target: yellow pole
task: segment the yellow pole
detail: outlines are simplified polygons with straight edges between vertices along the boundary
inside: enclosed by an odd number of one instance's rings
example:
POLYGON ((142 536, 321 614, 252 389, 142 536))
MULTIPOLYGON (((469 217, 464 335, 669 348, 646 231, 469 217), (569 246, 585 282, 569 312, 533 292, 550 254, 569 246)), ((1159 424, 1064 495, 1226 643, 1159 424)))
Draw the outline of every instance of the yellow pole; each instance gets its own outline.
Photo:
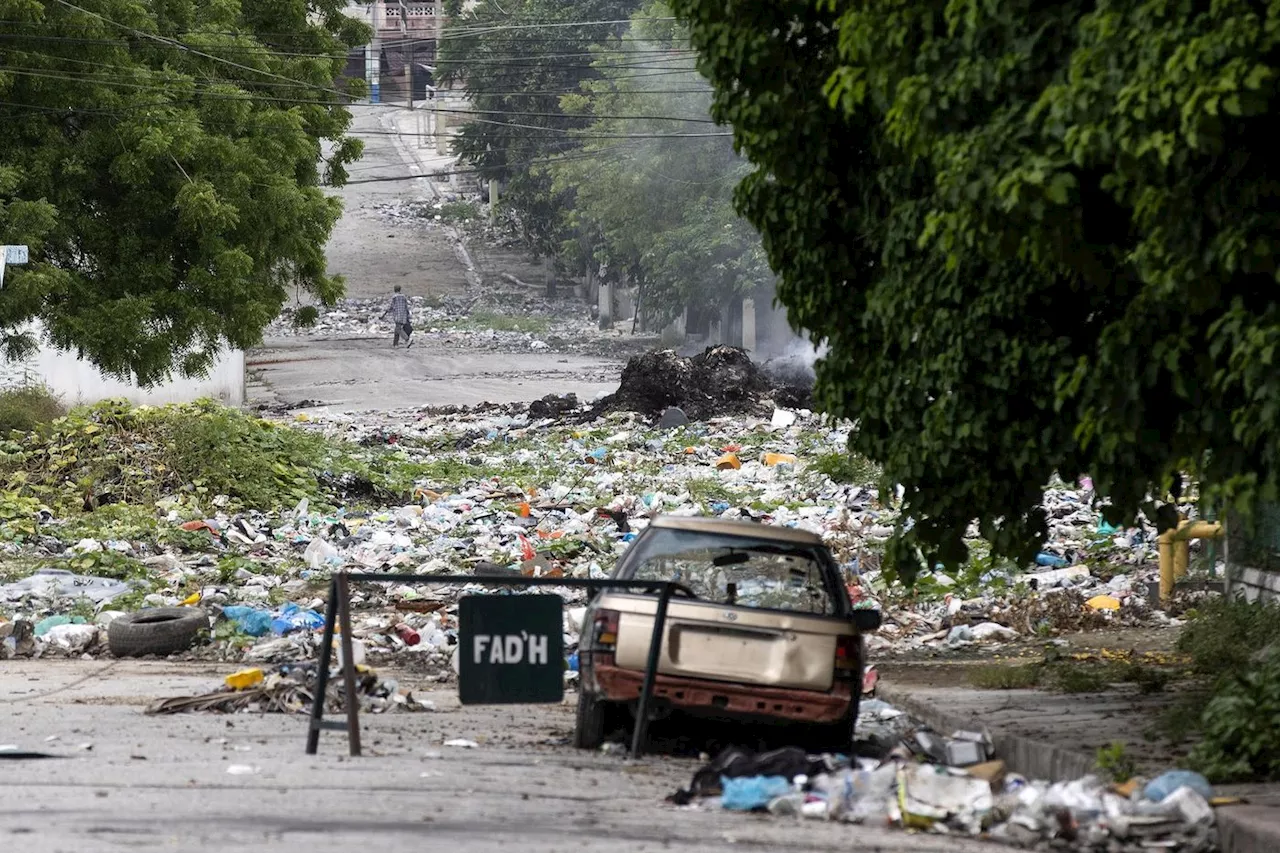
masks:
POLYGON ((1162 603, 1167 602, 1172 594, 1174 586, 1174 559, 1173 555, 1174 547, 1173 537, 1176 532, 1171 529, 1159 534, 1157 541, 1160 575, 1160 598, 1162 603))
POLYGON ((1176 579, 1186 575, 1189 567, 1189 541, 1193 539, 1219 539, 1225 534, 1220 522, 1195 521, 1191 522, 1183 521, 1176 530, 1170 529, 1159 535, 1157 539, 1160 573, 1160 597, 1162 603, 1166 603, 1172 595, 1176 579))

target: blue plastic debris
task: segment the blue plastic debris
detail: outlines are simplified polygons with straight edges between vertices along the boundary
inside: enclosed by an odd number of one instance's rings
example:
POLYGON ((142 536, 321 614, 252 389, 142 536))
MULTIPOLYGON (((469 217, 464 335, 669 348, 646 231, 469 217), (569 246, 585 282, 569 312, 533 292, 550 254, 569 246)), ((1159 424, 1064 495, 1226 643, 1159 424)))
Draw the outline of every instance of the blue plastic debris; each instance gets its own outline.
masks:
POLYGON ((722 777, 722 807, 728 810, 745 811, 766 807, 771 800, 791 792, 792 786, 787 778, 779 776, 755 776, 735 778, 722 777))
POLYGON ((288 603, 281 608, 271 622, 270 627, 273 632, 280 635, 299 630, 314 630, 323 626, 324 620, 320 614, 292 603, 288 603))
POLYGON ((1050 568, 1061 568, 1067 566, 1067 560, 1059 556, 1049 553, 1041 552, 1036 557, 1035 561, 1038 566, 1050 568))
POLYGON ((579 670, 579 654, 576 652, 569 656, 567 663, 569 671, 578 672, 579 670))
POLYGON ((1214 796, 1212 787, 1206 778, 1200 774, 1192 771, 1182 770, 1172 770, 1164 773, 1149 782, 1144 789, 1144 796, 1149 800, 1156 802, 1162 801, 1181 787, 1189 787, 1209 801, 1214 796))
POLYGON ((272 616, 269 611, 256 609, 248 606, 235 605, 223 608, 223 615, 235 624, 242 633, 255 637, 263 636, 271 630, 272 624, 272 616))

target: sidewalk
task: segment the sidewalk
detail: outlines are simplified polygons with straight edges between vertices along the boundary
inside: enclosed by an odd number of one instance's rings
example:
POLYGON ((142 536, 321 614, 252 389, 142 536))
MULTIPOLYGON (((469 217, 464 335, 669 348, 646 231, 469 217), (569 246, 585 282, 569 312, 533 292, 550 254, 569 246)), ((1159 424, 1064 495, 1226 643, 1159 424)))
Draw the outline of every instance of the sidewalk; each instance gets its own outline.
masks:
MULTIPOLYGON (((1061 694, 1032 689, 992 690, 914 683, 910 665, 884 666, 877 696, 920 719, 939 732, 987 728, 998 754, 1009 768, 1029 778, 1065 781, 1095 772, 1097 749, 1116 742, 1125 744, 1126 754, 1134 758, 1140 774, 1149 775, 1168 769, 1179 756, 1145 739, 1144 734, 1160 712, 1176 702, 1176 694, 1142 695, 1135 690, 1118 687, 1103 693, 1061 694)), ((1216 786, 1221 795, 1248 799, 1248 804, 1217 808, 1222 853, 1275 853, 1280 850, 1280 785, 1216 786)))

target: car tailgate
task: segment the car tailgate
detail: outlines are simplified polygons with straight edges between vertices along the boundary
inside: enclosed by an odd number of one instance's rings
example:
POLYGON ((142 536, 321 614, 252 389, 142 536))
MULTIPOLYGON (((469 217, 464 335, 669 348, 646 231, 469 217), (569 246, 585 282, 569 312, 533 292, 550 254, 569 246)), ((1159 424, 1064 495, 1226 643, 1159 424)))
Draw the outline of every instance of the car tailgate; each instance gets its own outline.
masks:
MULTIPOLYGON (((847 620, 675 599, 670 602, 659 669, 660 673, 800 689, 829 690, 833 682, 833 666, 837 637, 853 633, 853 626, 847 620)), ((616 662, 622 668, 646 669, 657 601, 651 596, 611 595, 602 606, 619 611, 616 662)))

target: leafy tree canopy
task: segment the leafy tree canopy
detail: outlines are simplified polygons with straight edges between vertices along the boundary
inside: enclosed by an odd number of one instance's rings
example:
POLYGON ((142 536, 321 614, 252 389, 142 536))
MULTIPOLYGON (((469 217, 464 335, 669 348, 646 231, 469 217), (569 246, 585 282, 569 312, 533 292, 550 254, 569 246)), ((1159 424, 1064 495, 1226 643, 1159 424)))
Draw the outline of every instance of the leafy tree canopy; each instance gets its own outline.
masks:
POLYGON ((454 17, 444 31, 438 58, 441 83, 461 79, 475 114, 459 132, 454 148, 462 159, 479 167, 484 177, 504 181, 504 205, 515 214, 527 243, 539 254, 553 254, 566 235, 565 218, 572 196, 552 191, 550 175, 537 168, 544 160, 573 153, 582 143, 570 131, 584 128, 590 119, 560 109, 560 96, 580 91, 583 82, 601 77, 589 48, 622 32, 641 0, 481 0, 475 7, 454 17))
MULTIPOLYGON (((150 384, 172 375, 203 373, 222 347, 250 347, 296 287, 330 304, 342 294, 342 280, 326 274, 323 249, 341 206, 320 188, 323 181, 339 185, 361 150, 359 142, 344 135, 351 118, 335 85, 349 47, 368 42, 368 27, 344 14, 337 0, 0 0, 0 167, 0 242, 30 244, 33 263, 9 270, 0 297, 0 327, 7 355, 19 358, 34 344, 20 329, 29 321, 41 320, 56 347, 78 351, 109 374, 150 384)), ((364 81, 354 81, 349 94, 359 95, 364 81)))
POLYGON ((663 323, 686 308, 719 308, 735 295, 745 295, 773 280, 757 233, 732 207, 732 187, 747 172, 747 163, 734 152, 730 135, 708 118, 712 91, 696 72, 684 30, 670 21, 670 8, 663 2, 651 2, 638 12, 627 35, 604 42, 597 50, 601 79, 583 83, 584 94, 564 95, 560 104, 567 112, 591 117, 579 159, 568 158, 541 168, 553 176, 553 189, 574 197, 568 220, 577 231, 593 233, 593 261, 638 283, 647 316, 663 323), (637 75, 631 68, 637 64, 662 70, 660 81, 637 75))
POLYGON ((701 55, 700 67, 716 88, 714 115, 734 126, 737 144, 757 167, 736 191, 739 208, 760 230, 791 321, 830 347, 819 366, 819 396, 828 411, 860 422, 850 446, 883 464, 887 484, 900 483, 910 529, 900 531, 889 556, 909 575, 919 554, 952 565, 967 556, 962 540, 972 518, 1000 554, 1027 560, 1046 533, 1042 488, 1054 476, 1091 475, 1114 523, 1144 510, 1170 525, 1174 508, 1146 500, 1177 495, 1181 472, 1193 472, 1211 494, 1240 508, 1276 497, 1280 457, 1279 305, 1280 187, 1273 174, 1280 2, 1149 0, 1049 3, 1020 1, 671 0, 701 55))

